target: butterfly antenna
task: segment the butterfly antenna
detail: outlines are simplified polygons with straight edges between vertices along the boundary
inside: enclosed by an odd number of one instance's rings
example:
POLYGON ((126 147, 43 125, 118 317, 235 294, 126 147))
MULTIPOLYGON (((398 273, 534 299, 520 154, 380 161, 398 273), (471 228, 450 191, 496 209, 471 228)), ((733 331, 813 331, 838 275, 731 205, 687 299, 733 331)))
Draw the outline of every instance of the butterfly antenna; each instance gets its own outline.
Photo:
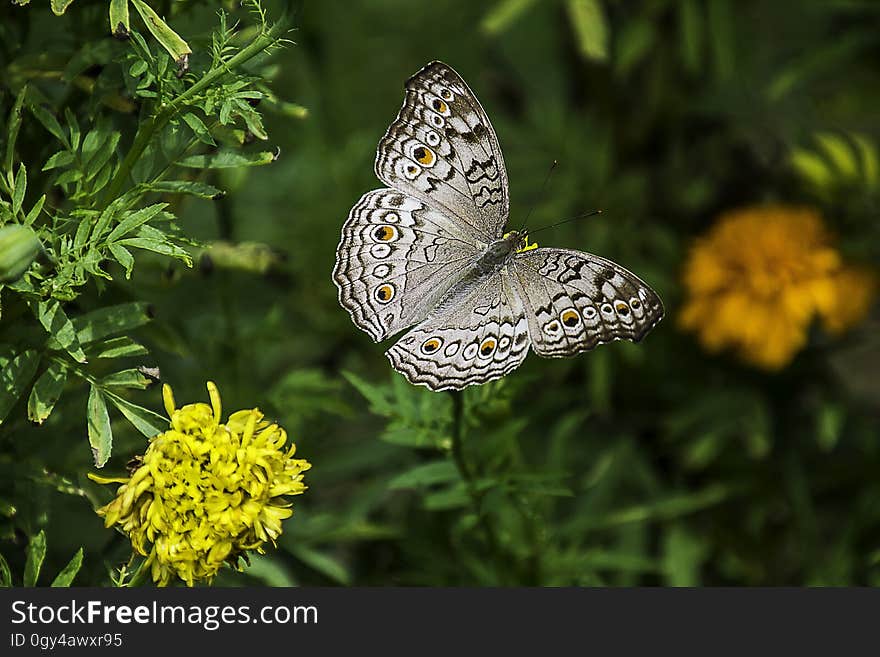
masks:
POLYGON ((599 214, 602 214, 602 210, 598 209, 593 211, 572 217, 547 226, 542 227, 530 233, 533 234, 546 230, 560 226, 567 223, 582 219, 599 214))
MULTIPOLYGON (((558 161, 554 159, 546 175, 539 194, 538 199, 543 199, 546 188, 551 177, 558 163, 558 161)), ((529 218, 535 207, 535 203, 533 203, 528 212, 518 232, 522 233, 525 229, 529 218)))

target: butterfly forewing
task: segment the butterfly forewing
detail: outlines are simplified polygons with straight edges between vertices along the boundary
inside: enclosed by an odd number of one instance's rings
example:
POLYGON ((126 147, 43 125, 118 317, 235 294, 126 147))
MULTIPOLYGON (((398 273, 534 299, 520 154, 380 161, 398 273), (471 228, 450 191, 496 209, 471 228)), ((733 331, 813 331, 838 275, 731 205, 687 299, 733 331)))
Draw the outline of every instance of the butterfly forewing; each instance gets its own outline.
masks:
POLYGON ((508 188, 505 166, 496 135, 480 103, 459 75, 442 62, 432 62, 406 81, 404 105, 379 144, 375 168, 377 176, 388 185, 407 192, 441 210, 467 220, 475 234, 487 242, 501 236, 508 213, 508 188))
POLYGON ((533 348, 537 354, 547 357, 567 357, 591 349, 600 344, 621 339, 639 341, 661 320, 664 311, 659 296, 635 275, 611 261, 591 254, 566 249, 540 248, 515 255, 513 262, 521 294, 526 305, 533 348))

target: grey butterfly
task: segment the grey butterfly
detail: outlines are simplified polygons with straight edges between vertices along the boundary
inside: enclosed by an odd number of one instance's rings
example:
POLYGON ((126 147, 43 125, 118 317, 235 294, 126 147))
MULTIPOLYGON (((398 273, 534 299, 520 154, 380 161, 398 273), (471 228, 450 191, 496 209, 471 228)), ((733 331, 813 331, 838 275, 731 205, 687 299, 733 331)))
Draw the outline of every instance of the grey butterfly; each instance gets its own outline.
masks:
POLYGON ((333 276, 342 306, 349 312, 354 322, 377 342, 412 326, 386 353, 393 367, 411 382, 436 390, 458 389, 503 377, 522 363, 530 347, 541 357, 568 357, 617 339, 640 341, 664 316, 661 298, 639 278, 610 260, 579 251, 528 246, 527 232, 504 232, 509 210, 507 174, 497 137, 480 103, 461 77, 445 63, 431 62, 406 81, 404 105, 378 145, 374 172, 387 187, 368 192, 355 204, 343 226, 333 276))

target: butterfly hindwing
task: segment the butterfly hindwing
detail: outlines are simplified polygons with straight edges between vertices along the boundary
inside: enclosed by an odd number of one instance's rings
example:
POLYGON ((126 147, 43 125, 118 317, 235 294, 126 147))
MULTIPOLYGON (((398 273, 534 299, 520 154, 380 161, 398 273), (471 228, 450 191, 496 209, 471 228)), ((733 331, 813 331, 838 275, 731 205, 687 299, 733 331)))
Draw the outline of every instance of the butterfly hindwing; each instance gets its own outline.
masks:
POLYGON ((366 193, 352 209, 343 227, 333 277, 339 291, 339 301, 349 312, 355 324, 379 341, 423 319, 461 275, 467 262, 478 252, 478 245, 469 235, 463 223, 429 207, 422 201, 396 190, 380 189, 366 193))
POLYGON ((507 218, 509 201, 506 170, 497 137, 479 101, 458 74, 445 64, 433 61, 407 80, 403 106, 378 146, 375 167, 377 176, 385 183, 425 201, 437 209, 465 219, 485 243, 500 236, 507 218))
POLYGON ((502 377, 520 365, 528 353, 529 345, 528 325, 523 304, 507 273, 496 273, 471 290, 438 309, 404 336, 386 352, 393 368, 405 375, 411 383, 424 385, 433 390, 460 389, 472 384, 480 384, 502 377))
POLYGON ((532 346, 537 354, 547 357, 571 357, 605 342, 622 339, 639 342, 663 317, 663 305, 658 295, 635 275, 611 261, 591 254, 566 249, 540 248, 531 251, 515 254, 513 264, 526 307, 532 346))

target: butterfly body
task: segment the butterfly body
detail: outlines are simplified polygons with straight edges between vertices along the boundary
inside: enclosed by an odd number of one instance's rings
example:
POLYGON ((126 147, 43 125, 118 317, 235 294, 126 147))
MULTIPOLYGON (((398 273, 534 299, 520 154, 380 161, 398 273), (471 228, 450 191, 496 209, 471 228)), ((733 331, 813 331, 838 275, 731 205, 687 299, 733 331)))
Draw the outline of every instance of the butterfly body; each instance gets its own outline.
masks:
POLYGON ((409 79, 401 112, 378 145, 375 173, 389 187, 366 193, 352 209, 343 227, 333 275, 341 302, 357 325, 379 341, 412 326, 386 353, 392 365, 412 382, 435 390, 458 389, 499 378, 518 367, 530 349, 546 357, 572 356, 614 339, 640 340, 664 315, 660 299, 640 278, 600 256, 565 249, 539 248, 527 244, 527 232, 504 232, 509 210, 507 179, 502 154, 488 117, 464 81, 447 65, 434 61, 409 79))

